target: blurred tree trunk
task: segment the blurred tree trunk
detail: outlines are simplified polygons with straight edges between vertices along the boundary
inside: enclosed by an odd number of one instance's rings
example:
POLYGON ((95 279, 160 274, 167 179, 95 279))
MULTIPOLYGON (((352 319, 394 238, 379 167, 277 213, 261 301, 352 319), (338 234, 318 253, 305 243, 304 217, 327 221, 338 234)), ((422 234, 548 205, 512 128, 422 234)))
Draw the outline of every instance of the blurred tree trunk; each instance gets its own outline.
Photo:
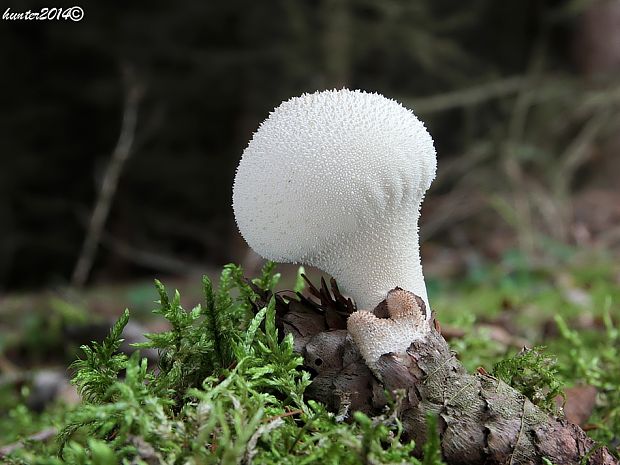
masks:
POLYGON ((591 1, 590 7, 582 14, 575 42, 575 50, 576 60, 583 74, 589 77, 602 74, 617 74, 620 70, 620 0, 591 1))
POLYGON ((350 69, 351 59, 350 55, 351 17, 349 9, 349 0, 324 0, 322 7, 322 18, 324 27, 323 40, 325 80, 325 87, 330 88, 340 88, 348 86, 350 79, 350 69))
MULTIPOLYGON (((588 7, 581 16, 574 41, 574 57, 579 68, 585 77, 591 80, 600 79, 617 81, 620 76, 620 0, 603 0, 601 1, 592 1, 588 7)), ((620 148, 620 133, 609 137, 604 145, 596 147, 592 156, 597 167, 594 175, 593 184, 608 187, 617 187, 617 175, 620 171, 620 157, 616 156, 620 148)))

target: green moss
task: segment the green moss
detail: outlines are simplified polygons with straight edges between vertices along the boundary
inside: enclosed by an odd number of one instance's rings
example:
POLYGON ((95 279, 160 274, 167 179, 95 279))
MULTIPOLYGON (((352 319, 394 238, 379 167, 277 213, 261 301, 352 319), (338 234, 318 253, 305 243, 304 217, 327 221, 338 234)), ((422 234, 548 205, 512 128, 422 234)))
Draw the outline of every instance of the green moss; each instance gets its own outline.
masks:
MULTIPOLYGON (((149 341, 138 346, 160 351, 159 367, 150 367, 137 351, 131 357, 118 353, 123 329, 130 317, 126 310, 103 341, 82 347, 84 355, 72 365, 75 372, 73 379, 84 399, 78 407, 58 413, 54 420, 46 417, 48 424, 56 422, 60 432, 56 446, 42 441, 14 450, 7 463, 58 465, 66 464, 103 465, 138 463, 236 464, 242 462, 260 464, 306 464, 423 463, 411 457, 414 444, 400 442, 402 427, 393 415, 370 418, 358 412, 350 424, 340 422, 321 405, 304 399, 304 391, 310 382, 310 374, 301 368, 302 358, 295 352, 291 334, 280 339, 275 320, 275 300, 255 314, 251 310, 251 302, 256 296, 245 281, 239 267, 228 265, 223 270, 218 288, 214 290, 208 278, 203 280, 205 303, 187 312, 181 305, 178 291, 170 298, 163 285, 155 282, 160 299, 154 312, 169 322, 171 330, 147 335, 149 341)), ((436 432, 425 447, 424 464, 439 465, 441 455, 436 432)), ((269 263, 254 284, 263 289, 273 289, 279 277, 269 263)), ((29 425, 16 425, 21 433, 31 432, 40 423, 22 405, 14 411, 29 425)))
POLYGON ((532 349, 525 348, 514 356, 503 359, 496 363, 493 370, 493 375, 502 380, 526 396, 536 405, 549 412, 557 412, 556 398, 564 396, 562 389, 563 383, 559 375, 556 360, 545 353, 543 347, 536 347, 532 349))
MULTIPOLYGON (((249 302, 256 299, 238 266, 225 266, 218 287, 203 279, 203 303, 188 311, 181 306, 178 292, 168 293, 161 283, 155 283, 159 301, 154 315, 167 321, 170 330, 148 334, 148 342, 138 346, 160 351, 159 366, 150 366, 136 353, 128 357, 117 352, 121 331, 130 315, 124 313, 105 340, 85 346, 80 360, 74 363, 74 382, 83 394, 82 404, 69 408, 57 402, 40 414, 26 409, 27 385, 21 392, 4 387, 1 398, 0 436, 6 445, 54 426, 61 433, 57 442, 31 440, 4 459, 6 463, 44 465, 149 463, 237 463, 250 460, 255 464, 302 464, 421 463, 410 457, 413 445, 401 440, 401 425, 389 414, 373 419, 357 413, 351 424, 342 423, 322 406, 303 397, 310 376, 303 369, 290 337, 281 339, 276 328, 274 302, 254 313, 249 302)), ((614 264, 582 261, 567 264, 559 269, 529 269, 516 254, 496 266, 482 266, 459 281, 441 283, 431 301, 442 325, 459 328, 465 333, 450 342, 470 372, 482 365, 542 407, 550 410, 562 386, 586 383, 598 389, 597 403, 590 422, 595 428, 588 433, 603 444, 614 444, 620 434, 620 338, 617 323, 612 317, 619 301, 614 264), (534 345, 544 343, 546 351, 537 348, 514 354, 516 349, 498 340, 480 322, 493 325, 501 317, 511 325, 513 333, 534 345), (591 298, 586 306, 570 302, 560 284, 585 292, 591 298), (572 329, 577 317, 593 322, 583 330, 572 329)), ((441 456, 437 436, 429 435, 423 464, 439 464, 441 456)), ((279 278, 271 263, 253 283, 263 289, 274 289, 279 278)), ((302 289, 303 279, 289 278, 296 289, 302 289)), ((436 431, 430 418, 429 431, 436 431)))
POLYGON ((572 384, 583 383, 595 387, 598 392, 596 405, 592 416, 589 421, 593 427, 590 434, 596 439, 608 444, 613 444, 620 436, 620 330, 612 319, 610 310, 613 305, 609 297, 603 319, 605 329, 603 333, 590 331, 582 333, 571 329, 562 316, 558 315, 556 321, 566 348, 559 353, 559 371, 566 381, 572 384))

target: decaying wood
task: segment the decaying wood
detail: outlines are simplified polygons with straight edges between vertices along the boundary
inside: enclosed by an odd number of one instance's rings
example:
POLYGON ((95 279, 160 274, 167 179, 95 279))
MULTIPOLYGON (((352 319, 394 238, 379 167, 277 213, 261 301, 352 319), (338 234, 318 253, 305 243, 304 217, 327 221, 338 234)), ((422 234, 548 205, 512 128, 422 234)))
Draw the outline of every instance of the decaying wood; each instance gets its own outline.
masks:
MULTIPOLYGON (((278 295, 276 299, 278 327, 294 336, 296 350, 303 355, 307 368, 315 374, 306 395, 327 405, 332 411, 341 413, 359 410, 372 415, 384 413, 388 403, 386 396, 400 394, 401 402, 398 413, 405 431, 405 439, 412 439, 419 445, 424 444, 426 437, 426 417, 432 414, 438 416, 443 458, 449 464, 542 464, 544 458, 555 464, 619 464, 606 448, 599 447, 577 426, 542 411, 523 395, 482 370, 474 374, 467 373, 440 333, 439 325, 433 319, 428 338, 412 343, 405 354, 384 354, 377 364, 381 382, 366 366, 346 329, 346 317, 356 309, 352 301, 344 298, 332 279, 331 292, 324 280, 320 290, 311 285, 309 291, 319 302, 298 295, 299 300, 287 300, 278 295)), ((385 300, 374 311, 380 317, 385 314, 385 300)), ((258 305, 265 304, 271 296, 265 293, 258 305)))

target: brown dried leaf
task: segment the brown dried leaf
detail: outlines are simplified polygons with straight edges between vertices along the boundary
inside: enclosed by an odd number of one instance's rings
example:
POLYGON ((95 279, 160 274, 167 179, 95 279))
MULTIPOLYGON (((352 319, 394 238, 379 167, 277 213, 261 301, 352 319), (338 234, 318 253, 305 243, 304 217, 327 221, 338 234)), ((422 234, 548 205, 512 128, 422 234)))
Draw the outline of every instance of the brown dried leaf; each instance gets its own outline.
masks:
MULTIPOLYGON (((575 386, 565 390, 566 401, 564 406, 564 410, 567 420, 574 424, 584 426, 591 415, 596 403, 597 390, 595 387, 587 385, 583 385, 581 386, 575 386)), ((560 397, 557 401, 560 406, 563 401, 560 397)))

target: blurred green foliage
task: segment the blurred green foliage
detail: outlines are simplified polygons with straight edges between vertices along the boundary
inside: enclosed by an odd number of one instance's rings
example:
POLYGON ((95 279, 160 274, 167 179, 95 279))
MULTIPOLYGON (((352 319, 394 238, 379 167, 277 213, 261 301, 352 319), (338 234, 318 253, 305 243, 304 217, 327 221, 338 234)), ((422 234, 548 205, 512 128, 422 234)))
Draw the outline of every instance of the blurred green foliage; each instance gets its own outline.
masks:
POLYGON ((576 379, 597 389, 598 393, 596 407, 590 421, 594 426, 592 435, 597 439, 606 443, 615 444, 620 436, 620 322, 612 320, 610 311, 612 303, 610 298, 604 312, 604 329, 603 334, 591 332, 581 333, 570 328, 565 319, 560 315, 556 315, 555 319, 566 344, 559 356, 558 370, 566 380, 576 379))

